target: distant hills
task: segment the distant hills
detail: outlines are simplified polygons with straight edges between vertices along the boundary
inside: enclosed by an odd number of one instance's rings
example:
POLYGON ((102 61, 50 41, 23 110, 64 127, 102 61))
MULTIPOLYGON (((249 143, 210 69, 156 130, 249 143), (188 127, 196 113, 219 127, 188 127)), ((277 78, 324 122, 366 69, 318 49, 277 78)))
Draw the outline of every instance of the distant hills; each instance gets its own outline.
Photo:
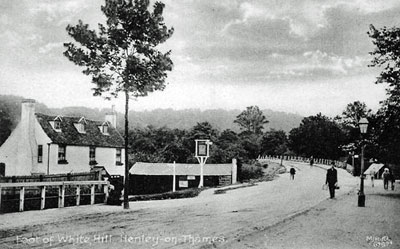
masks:
MULTIPOLYGON (((165 126, 170 128, 185 129, 190 129, 199 122, 207 121, 214 127, 221 131, 226 129, 230 129, 234 131, 239 131, 239 127, 233 123, 234 119, 244 110, 232 110, 216 109, 212 110, 188 109, 183 110, 163 109, 157 109, 149 111, 137 111, 131 110, 129 116, 130 128, 137 127, 143 127, 150 125, 157 127, 161 127, 165 126)), ((103 120, 105 115, 111 109, 103 109, 83 107, 75 107, 51 108, 41 103, 37 103, 36 108, 36 112, 52 115, 75 116, 83 116, 89 119, 96 120, 103 120)), ((280 129, 288 132, 293 128, 298 127, 303 117, 299 115, 266 109, 262 110, 264 114, 269 122, 265 127, 265 131, 272 129, 280 129)), ((8 95, 0 95, 0 113, 7 113, 11 120, 13 129, 19 121, 21 109, 21 102, 24 98, 23 97, 8 95)), ((123 113, 117 113, 117 125, 122 129, 124 122, 124 117, 123 113)))

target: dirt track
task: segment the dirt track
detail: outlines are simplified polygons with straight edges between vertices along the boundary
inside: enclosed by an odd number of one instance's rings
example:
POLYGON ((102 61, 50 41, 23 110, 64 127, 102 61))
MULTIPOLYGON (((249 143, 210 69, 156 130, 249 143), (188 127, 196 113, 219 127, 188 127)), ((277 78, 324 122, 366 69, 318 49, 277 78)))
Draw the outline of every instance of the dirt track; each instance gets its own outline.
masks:
MULTIPOLYGON (((327 200, 329 193, 320 189, 325 180, 325 170, 299 163, 285 163, 289 166, 294 165, 298 170, 294 181, 289 180, 289 174, 283 174, 273 181, 259 183, 255 186, 230 190, 223 194, 214 195, 212 190, 205 190, 199 197, 190 199, 137 202, 131 202, 131 210, 125 211, 121 207, 103 206, 87 206, 39 211, 33 211, 16 214, 0 215, 0 243, 6 248, 140 248, 285 248, 309 248, 315 242, 316 248, 329 248, 320 245, 335 245, 335 241, 341 241, 344 232, 341 228, 342 222, 350 219, 340 216, 341 220, 334 216, 329 216, 332 222, 332 230, 323 230, 325 219, 317 219, 331 212, 348 212, 352 216, 357 210, 347 198, 356 198, 356 194, 346 195, 354 189, 359 180, 351 176, 343 170, 339 170, 339 182, 341 186, 337 200, 327 200), (311 237, 313 230, 325 233, 335 231, 330 239, 330 244, 325 241, 326 236, 311 237)), ((353 238, 353 245, 363 245, 363 236, 353 238)), ((387 205, 398 205, 398 198, 387 205)), ((371 230, 371 235, 379 235, 371 230)))

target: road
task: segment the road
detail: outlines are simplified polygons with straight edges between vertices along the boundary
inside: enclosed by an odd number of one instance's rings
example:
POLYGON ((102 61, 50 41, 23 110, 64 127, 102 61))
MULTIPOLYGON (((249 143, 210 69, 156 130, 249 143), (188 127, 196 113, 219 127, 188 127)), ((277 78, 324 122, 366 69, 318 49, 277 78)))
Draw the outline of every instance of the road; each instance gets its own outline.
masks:
MULTIPOLYGON (((129 210, 124 210, 120 207, 99 205, 93 206, 85 206, 7 214, 0 215, 0 242, 1 248, 155 248, 233 248, 241 242, 269 228, 303 214, 320 203, 327 200, 329 196, 328 191, 322 190, 322 186, 325 181, 326 170, 316 166, 311 167, 305 163, 283 162, 289 168, 294 166, 297 170, 294 181, 289 179, 289 173, 282 174, 272 181, 258 183, 253 186, 245 185, 241 188, 227 191, 222 194, 214 194, 214 189, 205 190, 198 197, 189 199, 131 202, 129 210)), ((342 169, 338 169, 338 177, 341 188, 337 191, 338 196, 344 195, 355 189, 358 180, 342 169)))

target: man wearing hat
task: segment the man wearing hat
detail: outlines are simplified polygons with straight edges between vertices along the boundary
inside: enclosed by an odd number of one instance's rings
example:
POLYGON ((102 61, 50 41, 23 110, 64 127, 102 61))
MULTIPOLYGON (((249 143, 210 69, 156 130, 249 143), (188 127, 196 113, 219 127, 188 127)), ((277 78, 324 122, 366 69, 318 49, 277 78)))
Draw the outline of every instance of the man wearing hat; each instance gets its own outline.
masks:
POLYGON ((388 185, 390 177, 390 173, 388 168, 385 168, 383 173, 382 176, 384 184, 384 189, 387 190, 388 190, 388 185))
POLYGON ((335 169, 335 165, 333 161, 331 164, 331 168, 327 170, 326 180, 326 184, 327 184, 329 188, 330 196, 331 199, 335 197, 335 190, 337 182, 337 170, 335 169))

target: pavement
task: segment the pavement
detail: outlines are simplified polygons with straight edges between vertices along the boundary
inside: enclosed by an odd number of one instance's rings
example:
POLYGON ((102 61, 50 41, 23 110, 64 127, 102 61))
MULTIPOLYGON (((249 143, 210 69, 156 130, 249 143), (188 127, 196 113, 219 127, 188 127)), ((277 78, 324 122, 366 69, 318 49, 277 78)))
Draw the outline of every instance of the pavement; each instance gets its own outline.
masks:
POLYGON ((124 210, 120 207, 103 205, 85 206, 7 214, 0 215, 0 248, 184 248, 371 248, 381 247, 390 248, 400 248, 399 216, 400 204, 400 184, 396 185, 396 191, 384 191, 381 181, 377 180, 373 189, 366 180, 365 192, 366 196, 366 207, 357 207, 357 187, 359 179, 352 176, 342 169, 338 169, 338 175, 340 188, 337 192, 336 199, 330 200, 328 191, 322 189, 325 180, 326 166, 320 165, 311 167, 307 164, 283 161, 286 167, 296 167, 297 171, 294 181, 289 179, 289 173, 282 174, 272 181, 256 183, 255 185, 229 190, 222 194, 214 194, 215 189, 205 190, 199 197, 186 199, 132 202, 130 210, 124 210), (66 236, 70 236, 70 241, 59 240, 66 236))
MULTIPOLYGON (((365 207, 358 207, 358 195, 359 185, 349 192, 334 199, 328 198, 317 205, 299 214, 284 220, 257 233, 244 237, 237 241, 225 245, 223 248, 285 248, 312 249, 327 248, 331 249, 364 248, 400 248, 400 182, 395 183, 395 190, 384 190, 382 180, 376 180, 373 188, 370 179, 365 179, 365 186, 364 190, 366 197, 365 207)), ((322 165, 317 165, 320 167, 326 167, 322 165)))

